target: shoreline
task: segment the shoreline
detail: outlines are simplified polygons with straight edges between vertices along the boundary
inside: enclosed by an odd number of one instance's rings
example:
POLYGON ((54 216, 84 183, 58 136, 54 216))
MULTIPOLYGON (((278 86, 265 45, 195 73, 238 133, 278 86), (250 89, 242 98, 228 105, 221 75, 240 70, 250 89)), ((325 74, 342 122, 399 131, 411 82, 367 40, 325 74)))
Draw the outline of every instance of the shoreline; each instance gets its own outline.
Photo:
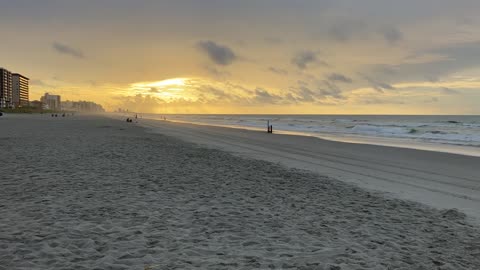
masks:
MULTIPOLYGON (((372 145, 402 148, 454 154, 478 157, 480 157, 480 147, 473 146, 459 145, 444 143, 434 143, 421 141, 417 141, 413 139, 389 137, 370 136, 347 134, 336 134, 304 132, 300 131, 277 130, 274 125, 274 133, 279 134, 309 137, 338 142, 372 145)), ((263 132, 265 129, 256 127, 233 125, 226 125, 210 123, 187 121, 167 119, 166 121, 177 123, 182 123, 196 125, 228 128, 263 132)), ((145 119, 159 121, 165 121, 165 120, 146 117, 141 119, 145 119)))

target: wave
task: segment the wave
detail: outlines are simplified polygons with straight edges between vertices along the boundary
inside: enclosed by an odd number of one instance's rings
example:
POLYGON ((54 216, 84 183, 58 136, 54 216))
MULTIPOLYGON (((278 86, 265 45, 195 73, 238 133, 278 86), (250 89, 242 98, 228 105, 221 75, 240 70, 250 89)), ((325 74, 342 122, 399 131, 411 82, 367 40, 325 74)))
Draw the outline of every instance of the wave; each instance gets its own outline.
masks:
MULTIPOLYGON (((440 116, 346 116, 304 115, 183 115, 170 115, 166 118, 180 121, 211 125, 225 126, 252 129, 261 129, 266 128, 268 120, 274 126, 274 130, 317 136, 342 136, 346 135, 361 136, 372 138, 398 138, 410 140, 442 144, 460 145, 480 147, 480 116, 454 116, 450 117, 440 116)), ((154 119, 157 115, 151 115, 154 119)))

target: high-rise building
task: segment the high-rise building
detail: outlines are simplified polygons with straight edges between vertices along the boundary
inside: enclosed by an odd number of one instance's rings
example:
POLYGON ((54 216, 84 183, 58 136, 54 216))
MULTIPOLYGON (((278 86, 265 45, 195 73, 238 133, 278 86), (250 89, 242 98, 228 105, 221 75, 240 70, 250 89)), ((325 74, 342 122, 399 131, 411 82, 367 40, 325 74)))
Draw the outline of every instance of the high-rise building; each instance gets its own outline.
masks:
POLYGON ((17 73, 13 73, 15 74, 12 74, 12 101, 13 105, 15 108, 19 107, 28 106, 29 104, 29 78, 17 73))
POLYGON ((0 108, 8 108, 13 106, 12 99, 12 74, 9 70, 2 68, 0 68, 0 108))
POLYGON ((41 96, 41 101, 45 107, 45 109, 47 109, 56 111, 60 111, 61 109, 61 99, 60 95, 52 95, 48 93, 44 93, 46 94, 42 97, 41 96))

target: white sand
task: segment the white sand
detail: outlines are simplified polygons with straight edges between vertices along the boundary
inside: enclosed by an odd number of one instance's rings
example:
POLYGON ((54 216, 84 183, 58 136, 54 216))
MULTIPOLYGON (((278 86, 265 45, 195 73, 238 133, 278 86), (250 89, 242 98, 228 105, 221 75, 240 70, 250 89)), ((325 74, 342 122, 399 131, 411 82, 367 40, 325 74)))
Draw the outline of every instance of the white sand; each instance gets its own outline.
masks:
POLYGON ((225 152, 199 147, 171 137, 147 133, 135 125, 108 119, 91 117, 53 118, 42 116, 11 116, 0 119, 0 261, 0 269, 284 269, 480 269, 480 229, 466 221, 464 215, 456 211, 440 211, 410 202, 394 199, 316 174, 287 168, 268 162, 237 157, 225 152))

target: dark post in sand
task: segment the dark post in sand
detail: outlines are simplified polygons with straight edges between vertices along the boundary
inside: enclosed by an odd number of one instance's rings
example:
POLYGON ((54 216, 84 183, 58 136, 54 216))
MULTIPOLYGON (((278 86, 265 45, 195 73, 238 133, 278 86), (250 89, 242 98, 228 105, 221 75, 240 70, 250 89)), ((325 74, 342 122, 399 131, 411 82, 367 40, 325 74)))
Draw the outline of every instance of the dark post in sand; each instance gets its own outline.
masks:
POLYGON ((270 125, 270 121, 268 119, 267 122, 267 133, 273 133, 273 125, 270 125))

